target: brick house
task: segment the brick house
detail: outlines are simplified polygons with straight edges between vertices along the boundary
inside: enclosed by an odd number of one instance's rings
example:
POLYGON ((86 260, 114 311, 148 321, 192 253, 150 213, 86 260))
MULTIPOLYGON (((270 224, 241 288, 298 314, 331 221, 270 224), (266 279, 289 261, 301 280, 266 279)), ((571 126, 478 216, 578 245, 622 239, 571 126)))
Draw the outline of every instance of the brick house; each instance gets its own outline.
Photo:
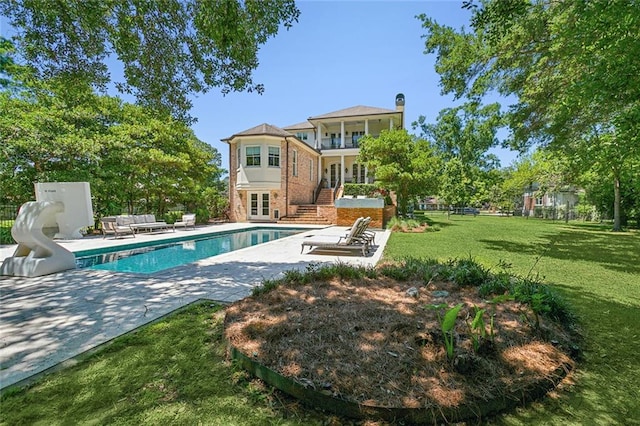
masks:
POLYGON ((304 122, 280 128, 266 123, 235 134, 221 141, 229 144, 230 172, 230 219, 237 222, 256 221, 270 221, 308 223, 337 223, 337 214, 333 200, 340 194, 345 183, 371 183, 374 179, 365 166, 357 163, 360 138, 367 134, 378 136, 382 130, 404 127, 404 95, 398 94, 395 101, 395 110, 364 106, 356 106, 320 115, 310 117, 304 122))

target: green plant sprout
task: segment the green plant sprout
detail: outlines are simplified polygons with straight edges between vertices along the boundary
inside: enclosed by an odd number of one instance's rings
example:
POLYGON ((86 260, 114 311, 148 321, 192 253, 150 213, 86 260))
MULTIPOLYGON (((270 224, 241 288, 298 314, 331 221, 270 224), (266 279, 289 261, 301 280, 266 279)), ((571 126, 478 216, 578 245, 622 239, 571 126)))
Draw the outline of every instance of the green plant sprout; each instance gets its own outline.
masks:
MULTIPOLYGON (((480 345, 482 339, 486 338, 486 334, 485 325, 483 317, 486 311, 485 309, 481 309, 474 305, 475 316, 469 324, 468 317, 466 322, 469 329, 470 335, 472 340, 473 348, 476 353, 479 351, 480 345)), ((493 316, 491 316, 491 323, 493 323, 493 316)))
POLYGON ((442 329, 445 348, 446 350, 448 359, 453 359, 454 351, 455 342, 453 329, 454 329, 457 316, 463 304, 461 303, 450 309, 444 314, 444 318, 441 314, 441 310, 448 308, 447 303, 443 303, 439 304, 434 304, 426 305, 426 308, 436 311, 437 317, 442 329))
POLYGON ((457 316, 463 305, 464 304, 460 303, 454 307, 450 309, 446 312, 442 321, 442 328, 444 340, 445 345, 448 359, 453 359, 454 354, 455 340, 454 331, 455 323, 457 316))

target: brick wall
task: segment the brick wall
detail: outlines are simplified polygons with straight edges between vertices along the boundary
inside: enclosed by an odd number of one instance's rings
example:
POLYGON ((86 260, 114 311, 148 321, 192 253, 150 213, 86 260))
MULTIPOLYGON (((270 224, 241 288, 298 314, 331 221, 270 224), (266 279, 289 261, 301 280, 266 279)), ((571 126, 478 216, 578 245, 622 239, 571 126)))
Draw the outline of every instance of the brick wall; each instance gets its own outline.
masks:
MULTIPOLYGON (((283 186, 283 190, 288 192, 288 205, 309 204, 313 203, 313 193, 318 183, 317 169, 318 169, 319 154, 316 152, 291 140, 287 141, 283 141, 281 151, 287 153, 285 161, 282 170, 282 182, 286 182, 286 178, 288 175, 288 185, 283 186), (293 151, 297 152, 297 174, 294 176, 293 151), (309 160, 313 160, 312 171, 312 176, 310 176, 310 167, 309 160)), ((295 213, 295 208, 290 208, 287 214, 291 215, 295 213)))
POLYGON ((384 207, 383 216, 383 228, 386 228, 387 223, 395 216, 397 211, 397 207, 394 205, 388 205, 384 207))
POLYGON ((337 208, 337 226, 351 226, 358 217, 371 217, 371 222, 369 226, 372 228, 383 228, 384 214, 384 208, 337 208))
POLYGON ((325 217, 329 222, 333 224, 337 224, 337 209, 332 205, 318 205, 318 214, 321 216, 325 217))
POLYGON ((233 144, 229 144, 229 191, 230 221, 235 222, 242 222, 246 221, 247 214, 246 209, 246 203, 241 203, 241 198, 245 200, 247 196, 246 191, 236 191, 237 175, 236 177, 237 154, 237 145, 233 144))
MULTIPOLYGON (((317 185, 317 168, 320 155, 315 151, 292 140, 281 139, 281 169, 280 173, 282 185, 279 189, 270 190, 270 219, 275 221, 274 210, 279 210, 280 217, 295 213, 295 208, 290 208, 287 213, 287 205, 304 204, 312 203, 313 193, 317 185), (297 151, 297 176, 293 174, 293 150, 297 151), (313 160, 313 175, 311 180, 309 159, 313 160), (288 175, 288 185, 285 183, 288 175)), ((229 184, 230 220, 234 222, 246 222, 248 217, 248 198, 250 192, 265 192, 265 190, 236 190, 237 182, 237 144, 232 142, 229 146, 229 184)), ((262 161, 267 161, 264 157, 262 161)))

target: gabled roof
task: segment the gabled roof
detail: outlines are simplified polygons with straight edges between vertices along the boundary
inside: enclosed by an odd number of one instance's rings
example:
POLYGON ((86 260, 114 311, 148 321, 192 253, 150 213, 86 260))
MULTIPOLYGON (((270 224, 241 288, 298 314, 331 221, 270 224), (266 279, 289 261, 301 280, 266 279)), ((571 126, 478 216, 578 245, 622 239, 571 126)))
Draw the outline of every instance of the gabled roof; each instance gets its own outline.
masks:
POLYGON ((360 116, 374 115, 394 113, 398 113, 398 111, 375 107, 359 105, 351 107, 328 113, 316 116, 310 117, 309 120, 313 120, 331 118, 349 117, 360 116))
POLYGON ((303 122, 287 126, 285 126, 282 128, 288 131, 303 130, 312 129, 316 128, 309 121, 305 121, 303 122))
POLYGON ((232 139, 236 137, 243 136, 258 136, 263 135, 279 137, 290 137, 294 135, 283 129, 266 123, 264 123, 254 127, 235 134, 229 137, 221 140, 227 142, 232 139))

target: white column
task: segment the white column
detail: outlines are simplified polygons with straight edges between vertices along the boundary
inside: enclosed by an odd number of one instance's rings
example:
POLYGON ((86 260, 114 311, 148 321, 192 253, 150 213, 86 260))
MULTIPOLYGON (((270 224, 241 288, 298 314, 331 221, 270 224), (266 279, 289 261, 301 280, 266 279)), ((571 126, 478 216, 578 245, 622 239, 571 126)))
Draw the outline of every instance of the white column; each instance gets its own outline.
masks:
POLYGON ((341 167, 340 171, 341 181, 341 185, 344 185, 344 177, 345 173, 344 172, 345 168, 344 155, 341 155, 341 159, 340 166, 341 167))
POLYGON ((317 149, 321 149, 321 143, 322 137, 321 126, 322 125, 318 124, 317 129, 317 137, 315 143, 315 148, 317 149))
POLYGON ((341 121, 341 143, 340 147, 343 148, 345 148, 345 125, 344 121, 341 121))
POLYGON ((394 126, 394 121, 392 117, 390 120, 389 130, 393 130, 394 126))
POLYGON ((365 130, 365 135, 368 135, 369 133, 369 120, 367 119, 365 119, 365 127, 364 132, 365 130))
POLYGON ((324 177, 322 165, 322 159, 320 156, 318 159, 318 184, 323 177, 324 177))

